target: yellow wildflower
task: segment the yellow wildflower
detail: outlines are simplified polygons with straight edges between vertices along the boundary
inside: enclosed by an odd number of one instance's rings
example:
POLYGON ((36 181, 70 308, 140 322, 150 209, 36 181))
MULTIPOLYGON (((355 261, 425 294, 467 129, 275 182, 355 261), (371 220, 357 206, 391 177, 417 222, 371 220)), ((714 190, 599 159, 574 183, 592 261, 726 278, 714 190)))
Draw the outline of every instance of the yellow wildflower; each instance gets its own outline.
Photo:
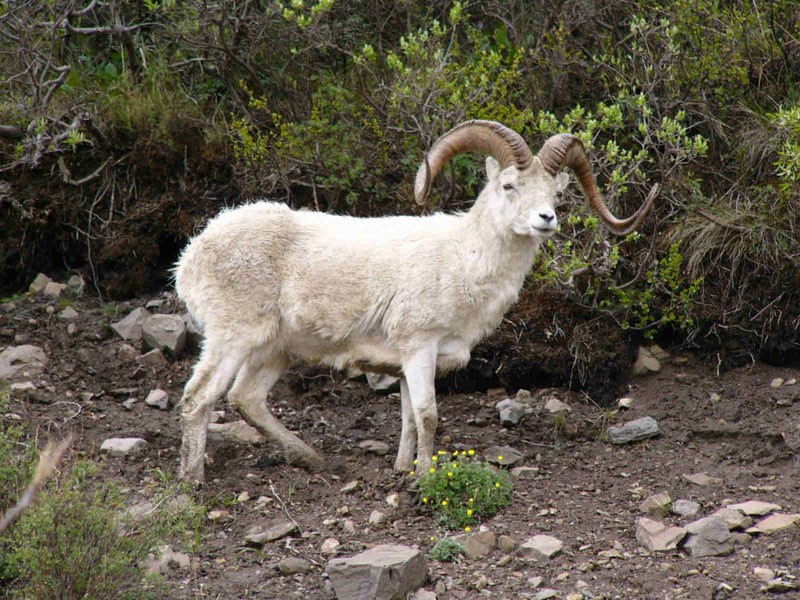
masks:
POLYGON ((503 460, 503 456, 501 455, 500 454, 497 458, 499 462, 502 462, 503 460))
POLYGON ((472 516, 474 512, 473 509, 469 508, 471 509, 467 509, 466 514, 467 512, 467 516, 472 516))
POLYGON ((468 525, 467 527, 465 527, 464 531, 468 533, 472 530, 471 529, 468 525))
POLYGON ((470 449, 469 451, 468 449, 468 454, 471 456, 475 454, 475 450, 474 449, 470 449))
POLYGON ((450 470, 447 474, 448 477, 453 477, 453 472, 451 471, 450 470))
POLYGON ((448 504, 447 500, 443 500, 441 503, 442 506, 444 507, 448 505, 448 504))
POLYGON ((429 470, 430 473, 432 474, 436 472, 436 469, 433 467, 432 466, 429 470))

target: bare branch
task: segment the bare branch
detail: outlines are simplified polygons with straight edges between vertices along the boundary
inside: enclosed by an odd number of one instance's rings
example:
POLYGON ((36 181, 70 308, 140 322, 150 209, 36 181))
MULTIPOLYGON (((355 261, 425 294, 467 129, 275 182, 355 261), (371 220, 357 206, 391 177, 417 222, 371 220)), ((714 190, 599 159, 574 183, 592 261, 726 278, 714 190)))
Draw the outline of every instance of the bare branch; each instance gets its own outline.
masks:
POLYGON ((71 171, 67 166, 63 156, 59 156, 57 163, 62 174, 62 178, 64 182, 75 186, 78 186, 88 182, 98 177, 109 163, 110 163, 113 157, 110 157, 104 162, 93 172, 79 179, 73 179, 71 171))
POLYGON ((71 441, 71 436, 68 436, 56 444, 51 439, 40 455, 40 460, 31 482, 25 492, 16 505, 7 511, 0 522, 0 534, 10 527, 34 501, 44 483, 53 475, 57 466, 67 449, 71 441))
POLYGON ((18 127, 14 126, 6 125, 0 125, 0 138, 11 139, 18 139, 23 138, 24 134, 23 130, 18 127))

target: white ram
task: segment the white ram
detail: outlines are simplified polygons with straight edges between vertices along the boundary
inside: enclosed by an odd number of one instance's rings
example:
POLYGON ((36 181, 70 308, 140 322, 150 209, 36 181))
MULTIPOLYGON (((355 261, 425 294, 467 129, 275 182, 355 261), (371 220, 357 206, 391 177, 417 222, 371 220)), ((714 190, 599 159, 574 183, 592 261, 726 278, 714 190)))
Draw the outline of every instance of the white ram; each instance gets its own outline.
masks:
POLYGON ((449 160, 461 152, 478 151, 486 154, 487 184, 468 213, 410 217, 358 218, 291 209, 282 203, 258 202, 222 212, 185 248, 176 268, 176 290, 206 334, 202 352, 180 403, 182 423, 181 476, 202 482, 207 429, 211 405, 225 394, 244 419, 269 439, 281 445, 288 461, 311 468, 323 467, 323 458, 275 419, 265 400, 293 357, 342 369, 351 368, 400 376, 402 428, 395 468, 409 470, 416 452, 420 470, 430 466, 437 421, 434 377, 465 365, 475 344, 496 328, 507 309, 515 302, 541 242, 556 233, 556 198, 570 178, 561 170, 570 166, 592 206, 614 233, 625 234, 639 225, 652 205, 656 189, 634 215, 622 221, 613 216, 600 196, 579 138, 564 133, 549 138, 535 157, 519 134, 494 121, 468 121, 452 129, 436 142, 418 170, 414 195, 424 203, 433 180, 449 160))

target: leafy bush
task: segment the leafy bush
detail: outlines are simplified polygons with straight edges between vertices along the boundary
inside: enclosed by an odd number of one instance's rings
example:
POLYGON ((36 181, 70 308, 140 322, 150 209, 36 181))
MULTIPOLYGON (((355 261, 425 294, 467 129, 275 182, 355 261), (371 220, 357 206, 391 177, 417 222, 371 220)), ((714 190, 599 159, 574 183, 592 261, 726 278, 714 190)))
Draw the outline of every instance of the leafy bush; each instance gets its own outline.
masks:
POLYGON ((126 517, 124 497, 114 483, 99 483, 95 480, 96 466, 89 461, 78 461, 68 474, 55 480, 42 492, 36 504, 28 509, 2 540, 4 552, 2 575, 14 597, 48 599, 80 599, 149 598, 157 595, 157 581, 145 585, 143 562, 150 549, 159 543, 190 535, 186 542, 197 545, 204 512, 185 495, 178 499, 179 489, 166 485, 157 485, 152 491, 155 509, 145 518, 126 517))
POLYGON ((452 562, 457 560, 460 556, 465 554, 465 547, 454 539, 445 537, 437 541, 436 543, 426 555, 430 559, 442 562, 452 562))
POLYGON ((422 473, 419 479, 419 494, 422 502, 432 510, 438 523, 451 529, 465 529, 469 531, 470 527, 490 518, 510 502, 512 485, 506 472, 495 469, 486 463, 473 460, 474 450, 448 453, 440 451, 433 458, 434 464, 429 473, 422 473))

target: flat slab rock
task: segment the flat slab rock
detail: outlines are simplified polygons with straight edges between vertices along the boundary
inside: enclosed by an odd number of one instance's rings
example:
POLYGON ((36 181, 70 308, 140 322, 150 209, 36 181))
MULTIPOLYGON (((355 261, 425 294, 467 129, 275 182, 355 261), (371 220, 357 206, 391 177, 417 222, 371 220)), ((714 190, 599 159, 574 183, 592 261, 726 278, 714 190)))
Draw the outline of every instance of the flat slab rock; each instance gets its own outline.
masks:
POLYGON ((326 570, 331 581, 338 600, 401 600, 424 584, 428 577, 428 567, 422 552, 410 546, 382 544, 348 558, 336 558, 329 561, 326 570))
POLYGON ((686 535, 686 528, 682 527, 668 527, 657 521, 644 517, 637 519, 636 534, 636 538, 638 542, 650 552, 654 553, 671 551, 676 549, 678 545, 686 535))
POLYGON ((250 546, 260 547, 267 543, 280 539, 297 531, 298 527, 294 522, 287 521, 274 524, 265 528, 261 526, 256 526, 250 529, 245 537, 245 543, 250 546))
POLYGON ((656 420, 648 416, 628 422, 621 426, 612 426, 607 429, 607 434, 611 443, 619 445, 629 443, 656 436, 660 434, 660 429, 656 420))
POLYGON ((520 547, 517 552, 520 557, 531 559, 548 559, 557 555, 563 548, 563 542, 557 538, 548 535, 540 534, 530 538, 524 543, 520 547))
POLYGON ((137 453, 145 447, 147 443, 145 439, 132 437, 130 438, 111 438, 104 441, 101 446, 101 452, 109 455, 113 457, 119 457, 131 455, 137 453))
POLYGON ((48 362, 48 358, 41 347, 30 345, 22 345, 18 346, 10 346, 0 353, 0 379, 4 379, 11 380, 17 377, 25 377, 41 373, 44 369, 48 362))

